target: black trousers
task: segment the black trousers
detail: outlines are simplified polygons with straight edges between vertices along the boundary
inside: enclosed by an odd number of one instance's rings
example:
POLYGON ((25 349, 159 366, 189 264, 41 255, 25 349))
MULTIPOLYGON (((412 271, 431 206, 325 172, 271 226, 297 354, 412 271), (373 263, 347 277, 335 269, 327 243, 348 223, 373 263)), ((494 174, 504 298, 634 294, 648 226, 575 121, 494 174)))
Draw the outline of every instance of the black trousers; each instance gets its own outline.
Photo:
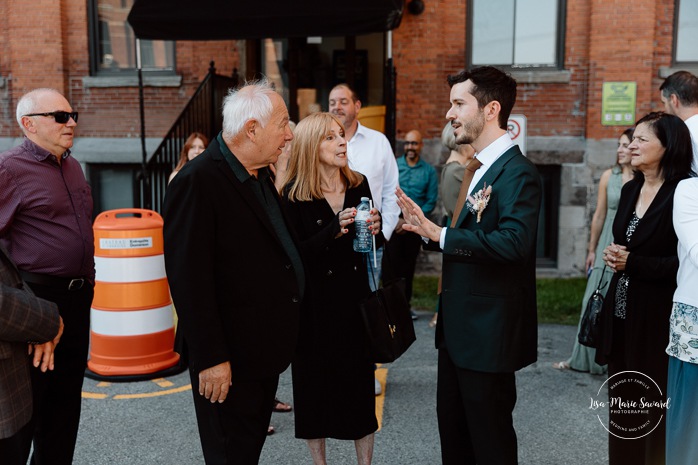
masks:
POLYGON ((33 396, 33 414, 30 423, 11 439, 17 441, 19 450, 26 455, 21 463, 25 464, 32 440, 34 448, 31 460, 32 465, 72 465, 80 418, 82 388, 87 359, 89 341, 90 309, 94 293, 93 287, 88 283, 78 290, 57 289, 53 287, 29 283, 31 288, 37 296, 56 303, 64 323, 64 332, 54 352, 55 370, 43 373, 37 368, 31 368, 31 373, 33 396))
POLYGON ((457 367, 452 361, 446 349, 439 349, 437 387, 437 412, 443 465, 463 465, 467 464, 490 465, 517 465, 517 440, 513 425, 512 414, 516 401, 515 373, 487 373, 468 370, 457 367))
POLYGON ((30 451, 32 430, 31 429, 31 424, 28 423, 12 436, 8 438, 0 439, 0 463, 3 465, 26 465, 30 451))
POLYGON ((198 373, 190 369, 195 410, 205 462, 208 465, 257 465, 265 441, 274 403, 278 382, 278 375, 264 380, 246 381, 233 381, 225 401, 221 403, 212 403, 199 393, 198 373))
POLYGON ((423 241, 419 235, 408 232, 401 234, 393 233, 390 240, 387 244, 383 257, 383 272, 384 282, 388 282, 398 278, 405 278, 406 282, 405 293, 407 301, 411 302, 413 283, 417 258, 423 241))

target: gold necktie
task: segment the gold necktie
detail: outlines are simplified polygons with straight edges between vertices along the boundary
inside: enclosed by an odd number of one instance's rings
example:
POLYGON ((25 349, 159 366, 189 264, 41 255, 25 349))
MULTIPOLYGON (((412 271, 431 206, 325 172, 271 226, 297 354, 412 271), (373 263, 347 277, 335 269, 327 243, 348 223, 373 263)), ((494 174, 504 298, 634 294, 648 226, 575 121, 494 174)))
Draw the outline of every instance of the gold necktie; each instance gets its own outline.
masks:
POLYGON ((451 223, 451 227, 455 227, 458 219, 466 201, 469 187, 474 175, 475 171, 479 169, 483 164, 476 158, 474 158, 466 165, 461 186, 459 192, 451 223))

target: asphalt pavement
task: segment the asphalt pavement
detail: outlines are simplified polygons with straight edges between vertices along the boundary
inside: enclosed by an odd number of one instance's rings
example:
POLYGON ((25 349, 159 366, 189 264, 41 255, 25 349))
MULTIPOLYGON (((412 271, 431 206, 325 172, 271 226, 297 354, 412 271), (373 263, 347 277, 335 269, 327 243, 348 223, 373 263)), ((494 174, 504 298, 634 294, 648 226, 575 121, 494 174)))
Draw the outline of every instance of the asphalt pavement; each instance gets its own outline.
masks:
MULTIPOLYGON (((88 465, 187 465, 204 463, 199 441, 188 374, 184 372, 167 378, 121 383, 85 379, 81 423, 74 463, 88 465)), ((553 362, 565 359, 570 353, 576 328, 570 326, 540 325, 538 342, 538 362, 516 373, 518 397, 514 418, 519 444, 519 463, 523 465, 602 465, 607 463, 607 434, 595 412, 589 408, 591 397, 596 397, 605 377, 569 371, 561 372, 550 367, 553 362)), ((382 399, 381 429, 375 436, 374 465, 435 465, 441 463, 435 408, 436 378, 436 352, 433 346, 433 329, 428 327, 429 314, 421 313, 415 324, 417 340, 404 356, 394 363, 385 366, 386 384, 382 399)), ((294 413, 274 413, 271 419, 277 433, 268 437, 260 461, 261 465, 296 465, 312 463, 304 441, 294 438, 294 413)), ((329 465, 350 465, 357 462, 352 442, 328 440, 327 451, 329 465)), ((280 399, 293 403, 290 370, 281 375, 278 393, 280 399)), ((337 397, 327 409, 339 412, 353 407, 337 397)), ((601 421, 606 420, 606 413, 601 411, 601 421)))

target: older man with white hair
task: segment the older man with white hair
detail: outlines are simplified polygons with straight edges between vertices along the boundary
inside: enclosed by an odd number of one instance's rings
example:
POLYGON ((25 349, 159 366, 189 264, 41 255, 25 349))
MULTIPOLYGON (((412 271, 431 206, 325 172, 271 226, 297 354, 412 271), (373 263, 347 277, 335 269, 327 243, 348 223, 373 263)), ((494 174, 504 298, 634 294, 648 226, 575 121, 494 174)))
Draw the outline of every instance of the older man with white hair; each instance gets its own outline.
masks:
POLYGON ((265 440, 280 374, 289 366, 297 341, 301 300, 305 284, 304 270, 294 238, 280 207, 280 200, 267 166, 276 162, 284 147, 292 138, 286 104, 267 82, 258 82, 229 93, 223 104, 223 129, 202 154, 186 164, 168 187, 164 208, 165 263, 172 295, 189 353, 193 396, 204 457, 207 464, 257 464, 265 440))

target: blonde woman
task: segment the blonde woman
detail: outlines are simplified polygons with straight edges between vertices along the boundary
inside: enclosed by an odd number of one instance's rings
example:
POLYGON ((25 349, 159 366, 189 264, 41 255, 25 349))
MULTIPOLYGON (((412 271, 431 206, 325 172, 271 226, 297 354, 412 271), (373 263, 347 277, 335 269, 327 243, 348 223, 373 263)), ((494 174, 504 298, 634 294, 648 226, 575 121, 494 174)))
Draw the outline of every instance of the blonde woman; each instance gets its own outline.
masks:
MULTIPOLYGON (((307 440, 314 465, 326 465, 325 438, 354 440, 359 465, 369 465, 372 459, 374 436, 377 426, 375 414, 374 365, 367 355, 365 333, 359 310, 359 302, 370 294, 366 267, 370 254, 353 252, 355 210, 362 197, 372 197, 365 176, 348 168, 343 124, 330 113, 315 113, 299 122, 294 132, 294 140, 286 184, 283 189, 284 208, 300 242, 301 254, 304 260, 307 284, 302 315, 297 356, 293 363, 293 379, 296 437, 307 440), (339 399, 351 408, 343 409, 328 409, 339 399)), ((384 241, 379 213, 375 208, 370 211, 369 226, 379 247, 384 241)))

